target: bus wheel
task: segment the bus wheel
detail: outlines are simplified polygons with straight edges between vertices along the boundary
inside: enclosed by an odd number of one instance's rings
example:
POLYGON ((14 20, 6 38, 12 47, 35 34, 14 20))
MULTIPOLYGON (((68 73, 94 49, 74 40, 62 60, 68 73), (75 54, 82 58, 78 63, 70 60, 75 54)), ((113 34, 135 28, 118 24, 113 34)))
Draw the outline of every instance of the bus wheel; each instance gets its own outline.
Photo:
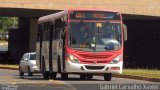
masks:
POLYGON ((104 73, 104 80, 107 81, 111 81, 112 75, 112 73, 104 73))
POLYGON ((68 73, 61 73, 61 78, 65 80, 68 79, 68 73))
POLYGON ((43 79, 49 79, 49 75, 50 75, 49 71, 44 71, 43 74, 43 79))
POLYGON ((61 67, 60 58, 58 57, 57 63, 58 69, 58 73, 61 73, 61 67))
POLYGON ((86 78, 88 79, 92 79, 93 78, 93 74, 87 74, 86 78))
POLYGON ((84 80, 88 77, 87 76, 86 74, 80 74, 80 79, 84 80))
POLYGON ((57 73, 55 72, 51 72, 50 75, 50 79, 56 79, 57 73))
POLYGON ((43 56, 42 65, 42 69, 43 79, 49 79, 49 76, 50 72, 48 71, 46 71, 44 59, 44 58, 43 56))

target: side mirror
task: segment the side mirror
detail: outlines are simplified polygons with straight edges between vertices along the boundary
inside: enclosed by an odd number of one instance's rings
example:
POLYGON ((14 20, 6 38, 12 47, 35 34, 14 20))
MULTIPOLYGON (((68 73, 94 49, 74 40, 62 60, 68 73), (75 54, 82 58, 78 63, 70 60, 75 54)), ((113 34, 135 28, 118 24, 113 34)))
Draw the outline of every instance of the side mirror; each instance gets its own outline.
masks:
POLYGON ((124 41, 127 41, 127 27, 124 23, 123 25, 123 29, 124 37, 124 41))

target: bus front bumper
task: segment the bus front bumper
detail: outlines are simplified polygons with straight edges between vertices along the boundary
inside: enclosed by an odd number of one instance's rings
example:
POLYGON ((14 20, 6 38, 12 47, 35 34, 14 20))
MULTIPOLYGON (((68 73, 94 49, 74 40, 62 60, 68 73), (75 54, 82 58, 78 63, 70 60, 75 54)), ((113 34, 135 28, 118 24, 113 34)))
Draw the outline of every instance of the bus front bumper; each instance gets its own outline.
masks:
POLYGON ((118 64, 86 64, 72 63, 71 61, 67 60, 66 63, 66 72, 71 73, 109 73, 118 74, 122 74, 122 70, 123 62, 119 62, 118 64))

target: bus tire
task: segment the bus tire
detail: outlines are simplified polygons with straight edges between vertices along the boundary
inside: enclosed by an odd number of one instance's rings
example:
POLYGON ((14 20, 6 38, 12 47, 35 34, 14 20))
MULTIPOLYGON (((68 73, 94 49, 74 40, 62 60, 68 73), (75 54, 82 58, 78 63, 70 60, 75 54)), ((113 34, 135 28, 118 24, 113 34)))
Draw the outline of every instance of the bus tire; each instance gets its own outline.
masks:
POLYGON ((93 78, 93 74, 87 74, 86 78, 88 79, 92 79, 93 78))
POLYGON ((112 73, 104 73, 104 80, 107 81, 111 81, 112 75, 112 73))
POLYGON ((58 56, 57 64, 58 68, 57 66, 58 69, 58 73, 61 73, 61 68, 60 57, 58 56))
POLYGON ((57 73, 55 72, 51 72, 50 75, 50 79, 56 79, 57 73))
POLYGON ((81 75, 80 73, 80 79, 82 80, 86 80, 87 79, 87 75, 82 73, 81 75))
POLYGON ((68 78, 68 73, 61 73, 61 77, 63 80, 67 80, 68 78))
POLYGON ((47 70, 46 72, 45 61, 44 56, 42 59, 42 69, 43 79, 49 79, 49 74, 50 74, 47 70))
POLYGON ((43 79, 48 80, 49 79, 49 75, 50 75, 49 71, 45 71, 44 73, 43 71, 43 79))

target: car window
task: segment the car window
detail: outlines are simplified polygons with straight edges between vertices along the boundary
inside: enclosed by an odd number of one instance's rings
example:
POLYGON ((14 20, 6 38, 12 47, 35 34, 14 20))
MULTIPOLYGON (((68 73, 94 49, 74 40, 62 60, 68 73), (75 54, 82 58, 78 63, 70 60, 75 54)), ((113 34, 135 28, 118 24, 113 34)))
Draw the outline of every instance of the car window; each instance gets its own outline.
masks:
POLYGON ((30 58, 29 57, 28 53, 27 53, 23 55, 22 60, 26 59, 30 58))
POLYGON ((26 56, 26 54, 24 54, 22 58, 23 61, 26 56))
POLYGON ((29 59, 29 54, 27 54, 25 58, 29 59))
POLYGON ((30 60, 36 60, 36 54, 30 54, 30 60))

